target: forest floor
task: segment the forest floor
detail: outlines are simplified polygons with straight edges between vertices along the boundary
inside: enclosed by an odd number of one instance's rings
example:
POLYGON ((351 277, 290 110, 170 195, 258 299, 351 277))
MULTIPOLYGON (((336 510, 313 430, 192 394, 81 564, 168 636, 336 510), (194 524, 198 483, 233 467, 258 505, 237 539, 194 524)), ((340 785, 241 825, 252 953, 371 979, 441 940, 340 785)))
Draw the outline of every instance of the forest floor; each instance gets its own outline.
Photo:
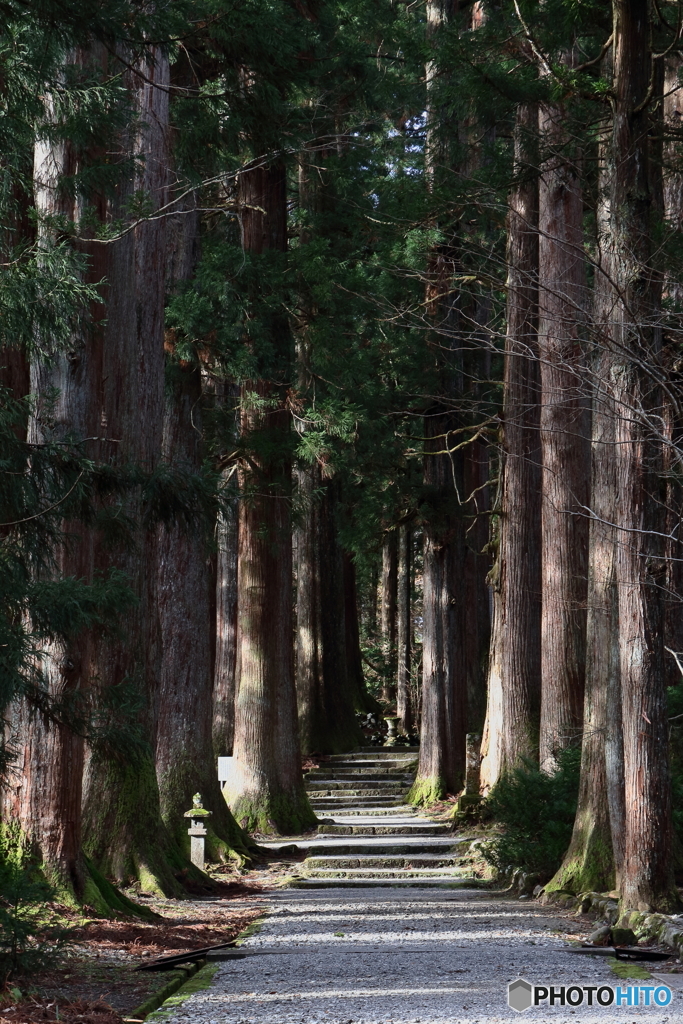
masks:
POLYGON ((125 894, 160 916, 153 921, 94 919, 73 928, 63 951, 49 968, 13 978, 0 998, 0 1024, 118 1024, 169 981, 168 973, 135 972, 134 968, 144 961, 178 952, 231 941, 265 911, 265 895, 285 883, 297 865, 292 859, 278 856, 261 859, 251 870, 241 873, 223 867, 212 873, 221 888, 217 896, 195 896, 176 900, 144 896, 131 890, 125 894))

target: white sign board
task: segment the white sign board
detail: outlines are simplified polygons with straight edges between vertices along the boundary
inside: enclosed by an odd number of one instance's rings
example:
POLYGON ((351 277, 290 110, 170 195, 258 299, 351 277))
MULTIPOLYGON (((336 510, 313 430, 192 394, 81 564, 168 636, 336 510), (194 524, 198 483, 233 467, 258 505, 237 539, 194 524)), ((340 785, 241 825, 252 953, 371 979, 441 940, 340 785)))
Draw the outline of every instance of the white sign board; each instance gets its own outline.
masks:
POLYGON ((218 763, 218 778, 221 785, 225 784, 229 778, 231 773, 233 761, 233 757, 218 757, 217 761, 218 763))

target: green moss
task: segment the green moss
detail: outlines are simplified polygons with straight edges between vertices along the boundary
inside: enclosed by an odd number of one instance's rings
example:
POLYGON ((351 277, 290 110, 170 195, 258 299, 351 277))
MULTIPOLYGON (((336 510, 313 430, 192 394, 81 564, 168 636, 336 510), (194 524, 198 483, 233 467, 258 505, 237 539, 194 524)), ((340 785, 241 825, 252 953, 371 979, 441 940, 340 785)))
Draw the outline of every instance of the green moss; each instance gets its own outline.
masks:
POLYGON ((264 913, 256 918, 239 933, 235 940, 235 944, 239 945, 251 936, 257 934, 260 930, 268 914, 264 913))
POLYGON ((219 962, 214 964, 206 964, 173 994, 155 1011, 145 1018, 150 1022, 163 1022, 174 1016, 180 1006, 191 996, 196 993, 210 988, 214 977, 220 966, 219 962))
MULTIPOLYGON (((209 793, 210 807, 193 810, 192 815, 198 817, 211 814, 211 819, 206 821, 207 833, 205 844, 206 860, 210 863, 234 863, 238 868, 250 863, 253 845, 249 837, 238 825, 224 799, 217 780, 209 777, 205 770, 199 771, 192 757, 179 755, 174 761, 173 770, 165 773, 159 778, 160 805, 162 818, 183 856, 189 860, 190 854, 190 838, 187 833, 189 819, 185 814, 198 788, 205 798, 209 793)), ((213 761, 210 761, 210 771, 213 771, 213 761)))
POLYGON ((648 980, 653 977, 641 966, 614 958, 608 958, 607 962, 613 974, 622 979, 648 980))
POLYGON ((576 894, 584 892, 599 892, 611 890, 615 883, 611 838, 599 836, 594 830, 585 840, 585 844, 581 847, 580 836, 574 838, 567 854, 561 866, 545 888, 545 892, 564 891, 576 894))
POLYGON ((244 829, 262 834, 287 835, 299 835, 314 828, 319 822, 302 787, 299 794, 265 794, 257 799, 246 796, 237 798, 232 805, 234 816, 244 829))
POLYGON ((187 866, 186 860, 163 826, 160 815, 157 781, 153 761, 150 755, 128 764, 114 759, 98 760, 92 767, 94 782, 84 809, 85 851, 90 861, 102 875, 126 884, 138 879, 143 891, 166 897, 183 896, 184 890, 175 876, 187 866))
POLYGON ((406 798, 407 802, 416 805, 429 805, 445 798, 448 791, 444 780, 439 776, 428 778, 417 777, 406 798))
MULTIPOLYGON (((113 885, 86 859, 89 878, 89 886, 88 891, 92 891, 93 898, 97 893, 104 908, 97 911, 106 914, 113 910, 123 914, 138 917, 145 920, 156 920, 160 917, 150 909, 139 905, 129 899, 113 885)), ((97 907, 88 900, 84 894, 84 903, 97 907)))
POLYGON ((197 973, 202 963, 198 964, 193 964, 165 974, 165 983, 152 995, 130 1013, 128 1019, 137 1020, 146 1019, 152 1012, 156 1010, 172 995, 193 976, 197 973))

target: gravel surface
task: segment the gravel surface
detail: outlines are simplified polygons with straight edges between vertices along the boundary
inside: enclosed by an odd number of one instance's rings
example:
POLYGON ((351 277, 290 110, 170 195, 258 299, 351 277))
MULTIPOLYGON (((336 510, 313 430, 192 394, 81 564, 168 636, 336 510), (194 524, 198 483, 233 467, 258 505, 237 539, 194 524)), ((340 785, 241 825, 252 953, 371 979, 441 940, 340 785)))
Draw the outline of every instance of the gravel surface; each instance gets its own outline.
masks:
POLYGON ((267 897, 269 913, 259 933, 246 940, 245 949, 283 949, 275 953, 221 963, 211 988, 190 996, 168 1020, 170 1024, 439 1024, 493 1024, 515 1020, 575 1024, 630 1024, 646 1020, 650 1024, 683 1024, 682 974, 660 979, 675 990, 670 1007, 538 1008, 519 1015, 507 1006, 507 983, 522 976, 533 984, 638 985, 615 978, 604 959, 564 953, 563 940, 572 934, 581 937, 590 926, 575 923, 569 914, 495 893, 470 890, 370 889, 350 890, 327 889, 315 891, 285 890, 267 897))

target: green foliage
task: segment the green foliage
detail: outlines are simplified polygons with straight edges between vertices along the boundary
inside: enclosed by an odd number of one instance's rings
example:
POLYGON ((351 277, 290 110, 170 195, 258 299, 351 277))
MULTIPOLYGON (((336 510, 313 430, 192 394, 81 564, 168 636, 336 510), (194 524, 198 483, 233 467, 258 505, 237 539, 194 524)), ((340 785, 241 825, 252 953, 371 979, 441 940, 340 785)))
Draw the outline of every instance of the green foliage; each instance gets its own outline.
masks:
POLYGON ((539 874, 544 881, 550 878, 560 865, 570 841, 577 803, 580 767, 580 748, 570 748, 558 754, 556 771, 552 774, 542 772, 537 764, 527 761, 500 779, 487 801, 487 810, 501 829, 487 848, 485 856, 502 875, 511 867, 539 874))
POLYGON ((17 975, 22 975, 54 962, 68 934, 48 905, 55 896, 55 890, 45 882, 21 835, 16 827, 4 826, 0 833, 0 982, 5 983, 17 975))

